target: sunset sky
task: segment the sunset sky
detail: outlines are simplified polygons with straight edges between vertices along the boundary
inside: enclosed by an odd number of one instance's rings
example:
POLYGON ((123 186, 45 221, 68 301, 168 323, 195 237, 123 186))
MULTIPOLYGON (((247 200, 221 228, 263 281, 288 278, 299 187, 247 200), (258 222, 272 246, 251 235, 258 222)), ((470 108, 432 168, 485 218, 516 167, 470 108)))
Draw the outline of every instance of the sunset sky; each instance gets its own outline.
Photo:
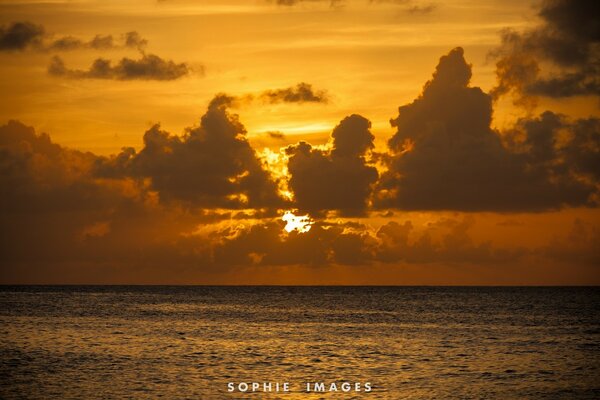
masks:
POLYGON ((357 0, 258 0, 0 1, 0 283, 187 284, 600 285, 600 31, 598 7, 593 1, 357 0))

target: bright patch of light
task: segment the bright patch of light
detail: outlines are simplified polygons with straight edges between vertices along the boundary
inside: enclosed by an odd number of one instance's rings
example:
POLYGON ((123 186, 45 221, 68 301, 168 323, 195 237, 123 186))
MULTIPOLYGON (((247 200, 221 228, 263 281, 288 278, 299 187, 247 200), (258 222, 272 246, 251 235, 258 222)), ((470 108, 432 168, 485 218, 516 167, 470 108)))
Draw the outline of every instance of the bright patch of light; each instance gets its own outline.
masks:
POLYGON ((304 134, 327 132, 331 131, 333 125, 334 127, 336 123, 326 122, 316 122, 314 123, 305 123, 301 125, 285 125, 281 124, 277 125, 267 125, 256 127, 254 131, 261 132, 283 132, 287 135, 304 134))
POLYGON ((310 219, 308 215, 298 216, 294 215, 291 211, 286 211, 282 217, 282 220, 286 222, 286 226, 284 228, 287 232, 291 232, 295 230, 301 233, 304 233, 309 231, 313 222, 310 219))

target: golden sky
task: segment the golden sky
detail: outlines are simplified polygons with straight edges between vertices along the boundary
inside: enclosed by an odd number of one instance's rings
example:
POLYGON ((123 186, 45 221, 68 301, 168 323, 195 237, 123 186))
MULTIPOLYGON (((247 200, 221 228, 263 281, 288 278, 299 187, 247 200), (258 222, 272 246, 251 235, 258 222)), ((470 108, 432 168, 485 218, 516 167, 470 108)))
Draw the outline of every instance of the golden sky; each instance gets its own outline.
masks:
POLYGON ((325 284, 600 284, 600 215, 598 211, 600 163, 600 40, 593 2, 563 0, 529 3, 520 1, 320 0, 264 0, 0 1, 0 168, 2 244, 1 283, 325 284), (294 215, 305 216, 298 225, 286 225, 294 215))

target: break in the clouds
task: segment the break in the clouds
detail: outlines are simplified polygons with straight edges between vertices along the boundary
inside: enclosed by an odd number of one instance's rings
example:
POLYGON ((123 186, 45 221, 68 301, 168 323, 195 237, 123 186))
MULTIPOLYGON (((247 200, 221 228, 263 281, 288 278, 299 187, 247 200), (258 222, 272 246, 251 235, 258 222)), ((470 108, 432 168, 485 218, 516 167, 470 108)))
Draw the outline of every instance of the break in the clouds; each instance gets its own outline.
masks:
POLYGON ((305 142, 290 146, 285 150, 288 155, 289 187, 293 191, 296 207, 303 211, 316 215, 328 211, 337 211, 342 215, 349 216, 364 215, 367 210, 367 203, 372 190, 372 185, 376 182, 378 175, 376 168, 367 164, 366 155, 373 147, 374 137, 370 131, 371 122, 360 115, 352 115, 342 120, 334 129, 331 136, 333 141, 331 149, 327 150, 318 149, 305 142))
POLYGON ((531 96, 545 96, 557 98, 584 95, 600 95, 600 25, 598 21, 599 8, 597 2, 585 0, 544 0, 539 11, 540 22, 536 27, 523 31, 508 29, 502 33, 502 45, 491 53, 497 60, 497 70, 498 86, 491 92, 496 97, 513 91, 518 102, 525 103, 531 101, 531 96))
POLYGON ((135 31, 131 31, 124 34, 117 40, 111 35, 105 35, 99 34, 88 40, 86 40, 70 35, 58 37, 54 35, 48 34, 43 26, 27 21, 22 21, 0 26, 0 51, 21 51, 29 49, 33 49, 41 51, 66 51, 84 49, 89 49, 102 50, 120 48, 131 48, 142 50, 146 47, 148 41, 135 31))
POLYGON ((327 103, 329 100, 329 96, 325 90, 315 90, 311 84, 305 82, 301 82, 296 85, 291 87, 285 88, 268 90, 261 93, 258 97, 264 101, 271 103, 327 103))
POLYGON ((122 58, 119 62, 113 65, 112 61, 107 59, 101 58, 96 59, 87 70, 73 69, 68 68, 62 58, 58 56, 53 57, 48 68, 48 73, 53 76, 75 79, 105 79, 128 80, 160 80, 165 81, 178 79, 190 73, 191 69, 186 63, 177 63, 171 60, 166 60, 156 55, 142 53, 141 58, 137 59, 133 59, 126 57, 122 58))
POLYGON ((491 128, 492 110, 492 97, 477 87, 470 87, 471 66, 465 62, 462 48, 457 48, 441 58, 432 79, 425 84, 422 94, 412 102, 399 108, 399 115, 390 122, 397 130, 388 143, 392 154, 387 156, 388 170, 382 176, 376 196, 378 206, 414 210, 511 211, 523 211, 555 209, 565 206, 580 206, 593 204, 598 185, 597 175, 594 168, 598 165, 590 160, 600 157, 600 141, 599 120, 595 118, 573 121, 549 112, 543 114, 538 118, 520 120, 516 127, 505 135, 491 128), (502 140, 518 137, 518 145, 511 148, 502 140), (579 162, 574 158, 580 151, 586 161, 579 162), (559 136, 566 130, 570 135, 559 136))
POLYGON ((161 129, 159 125, 155 125, 144 134, 144 146, 138 153, 132 148, 126 148, 117 156, 100 161, 96 167, 97 175, 102 177, 125 178, 140 181, 149 179, 151 188, 157 192, 161 201, 168 203, 174 201, 183 202, 196 208, 271 208, 284 205, 277 192, 277 185, 248 142, 245 129, 235 114, 230 114, 227 110, 231 100, 228 96, 220 95, 212 100, 206 113, 202 116, 199 126, 188 129, 184 136, 173 135, 161 129))

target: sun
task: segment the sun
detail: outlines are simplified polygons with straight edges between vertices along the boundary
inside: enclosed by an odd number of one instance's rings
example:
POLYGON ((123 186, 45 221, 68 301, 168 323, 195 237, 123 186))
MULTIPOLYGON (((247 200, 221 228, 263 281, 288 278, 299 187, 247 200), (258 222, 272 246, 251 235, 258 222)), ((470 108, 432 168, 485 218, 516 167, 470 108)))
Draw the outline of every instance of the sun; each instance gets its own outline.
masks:
POLYGON ((304 233, 308 232, 311 228, 313 222, 308 215, 304 215, 298 216, 294 214, 290 211, 286 211, 282 217, 282 220, 286 222, 286 227, 285 225, 284 230, 288 232, 296 231, 300 233, 304 233))

